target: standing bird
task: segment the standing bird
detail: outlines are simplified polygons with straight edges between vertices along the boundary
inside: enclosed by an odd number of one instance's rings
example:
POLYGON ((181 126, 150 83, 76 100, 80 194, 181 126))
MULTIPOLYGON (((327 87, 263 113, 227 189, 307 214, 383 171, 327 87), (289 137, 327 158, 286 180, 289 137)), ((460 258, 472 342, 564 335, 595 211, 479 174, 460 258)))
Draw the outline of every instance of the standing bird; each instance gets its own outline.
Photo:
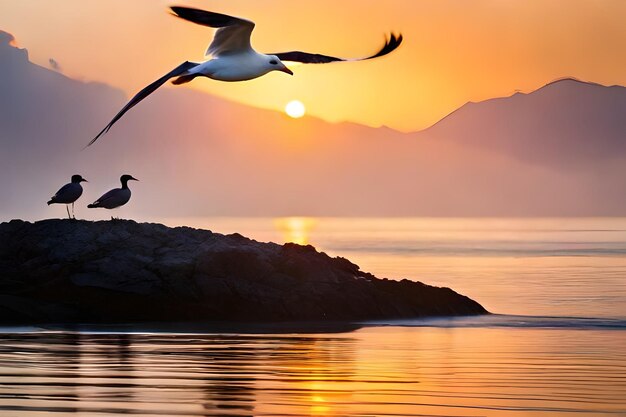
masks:
POLYGON ((80 183, 88 181, 80 175, 76 174, 71 177, 71 182, 61 187, 51 199, 47 203, 47 205, 56 204, 66 204, 66 208, 69 219, 75 218, 74 215, 74 202, 83 194, 83 189, 80 183), (72 204, 72 214, 70 217, 69 204, 72 204))
POLYGON ((93 203, 86 206, 89 208, 100 208, 113 209, 121 206, 125 204, 130 200, 131 192, 128 186, 128 181, 131 180, 139 181, 139 180, 127 174, 120 176, 120 181, 123 187, 112 189, 103 195, 93 203))
POLYGON ((213 28, 218 28, 211 43, 206 51, 206 55, 211 55, 212 59, 199 63, 186 61, 137 93, 98 134, 87 146, 92 144, 105 133, 130 109, 145 98, 170 79, 176 77, 172 84, 179 85, 189 82, 197 77, 206 77, 221 81, 244 81, 260 77, 272 71, 281 71, 293 76, 293 73, 281 60, 312 64, 329 63, 339 61, 358 61, 380 57, 388 54, 397 48, 401 43, 403 39, 401 34, 397 36, 392 33, 383 46, 377 53, 367 57, 352 59, 346 59, 312 53, 297 51, 269 54, 258 53, 252 47, 250 41, 251 34, 255 26, 254 22, 248 20, 217 13, 191 8, 175 6, 171 8, 174 15, 188 21, 213 28))

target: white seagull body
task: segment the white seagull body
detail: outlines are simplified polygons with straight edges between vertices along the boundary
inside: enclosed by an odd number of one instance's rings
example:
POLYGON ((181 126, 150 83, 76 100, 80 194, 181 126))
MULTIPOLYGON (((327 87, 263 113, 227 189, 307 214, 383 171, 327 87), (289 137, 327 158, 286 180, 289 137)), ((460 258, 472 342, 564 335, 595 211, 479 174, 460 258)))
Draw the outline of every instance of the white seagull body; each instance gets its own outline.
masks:
POLYGON ((187 71, 188 76, 184 76, 174 82, 174 84, 180 84, 185 83, 198 76, 204 76, 215 80, 232 82, 250 80, 261 76, 273 70, 278 70, 292 74, 286 67, 279 69, 267 66, 267 56, 255 52, 252 48, 248 52, 218 57, 204 62, 193 67, 187 71))
POLYGON ((113 189, 107 192, 99 198, 93 203, 88 205, 88 208, 100 208, 113 209, 121 206, 125 204, 130 200, 131 192, 127 184, 129 180, 133 180, 138 181, 138 180, 129 175, 123 175, 120 179, 123 187, 113 189))
POLYGON ((101 136, 110 130, 114 123, 118 120, 129 110, 170 79, 177 77, 172 83, 176 85, 186 83, 200 76, 226 82, 244 81, 260 77, 272 71, 280 71, 293 75, 293 73, 281 60, 315 64, 343 61, 355 61, 375 58, 386 55, 396 49, 402 43, 402 35, 391 34, 381 49, 375 54, 367 57, 355 59, 345 59, 324 55, 295 51, 271 54, 264 54, 256 52, 251 45, 250 38, 255 25, 252 21, 222 14, 184 7, 171 7, 175 16, 202 25, 218 29, 206 52, 212 58, 202 63, 197 63, 186 61, 136 94, 115 116, 111 121, 87 146, 91 145, 101 136))
POLYGON ((80 183, 87 181, 80 175, 72 175, 70 183, 66 184, 57 191, 51 198, 47 203, 48 205, 55 204, 66 204, 66 209, 68 213, 68 218, 72 218, 70 215, 67 205, 72 204, 72 215, 74 211, 74 202, 83 194, 83 189, 80 183))

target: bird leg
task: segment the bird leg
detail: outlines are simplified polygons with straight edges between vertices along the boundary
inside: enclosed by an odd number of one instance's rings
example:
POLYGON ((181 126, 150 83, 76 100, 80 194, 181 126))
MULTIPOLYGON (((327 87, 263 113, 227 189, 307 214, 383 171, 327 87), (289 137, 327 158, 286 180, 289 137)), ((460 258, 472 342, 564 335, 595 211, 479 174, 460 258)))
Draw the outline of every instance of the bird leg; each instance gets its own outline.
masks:
POLYGON ((69 205, 66 204, 66 210, 68 215, 68 219, 72 219, 71 218, 69 210, 69 205))
POLYGON ((72 204, 72 217, 75 221, 74 206, 74 201, 72 204))

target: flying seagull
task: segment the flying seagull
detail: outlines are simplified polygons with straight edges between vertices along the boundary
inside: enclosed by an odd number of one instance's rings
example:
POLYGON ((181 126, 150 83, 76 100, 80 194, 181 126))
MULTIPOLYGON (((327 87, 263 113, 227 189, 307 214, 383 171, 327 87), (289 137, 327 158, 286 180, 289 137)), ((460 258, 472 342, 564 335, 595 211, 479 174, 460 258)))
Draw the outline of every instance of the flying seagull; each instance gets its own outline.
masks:
POLYGON ((179 85, 189 82, 197 77, 207 77, 215 80, 232 82, 250 80, 264 75, 272 71, 280 71, 293 75, 292 71, 281 60, 313 64, 318 64, 342 61, 355 61, 366 60, 387 55, 398 47, 403 39, 401 34, 397 35, 392 33, 383 46, 377 53, 367 57, 352 59, 345 59, 319 54, 296 51, 268 54, 257 53, 251 46, 250 37, 255 26, 254 22, 244 19, 217 13, 186 7, 175 6, 170 8, 174 15, 188 21, 213 28, 218 28, 211 43, 206 51, 206 55, 211 55, 211 59, 201 63, 186 61, 175 68, 137 93, 114 117, 87 146, 91 145, 101 136, 110 130, 113 125, 129 110, 170 79, 176 77, 172 84, 179 85))
POLYGON ((88 181, 80 175, 76 174, 71 177, 71 182, 61 187, 51 199, 47 203, 48 205, 55 204, 66 204, 66 208, 68 216, 70 219, 74 218, 74 202, 83 194, 83 189, 80 183, 88 181), (72 206, 72 216, 70 216, 69 207, 70 203, 72 206))
POLYGON ((121 206, 125 204, 130 200, 131 192, 128 186, 128 181, 131 180, 139 181, 139 180, 127 174, 120 176, 120 181, 123 187, 112 189, 103 195, 93 203, 86 206, 89 208, 100 208, 113 209, 121 206))

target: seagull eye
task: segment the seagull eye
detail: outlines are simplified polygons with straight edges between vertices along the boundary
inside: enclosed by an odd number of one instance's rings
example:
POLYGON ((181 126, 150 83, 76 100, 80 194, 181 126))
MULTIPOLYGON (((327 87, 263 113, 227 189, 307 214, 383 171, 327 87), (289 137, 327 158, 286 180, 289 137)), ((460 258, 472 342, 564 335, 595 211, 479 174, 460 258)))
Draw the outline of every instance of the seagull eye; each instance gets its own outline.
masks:
POLYGON ((275 60, 270 60, 270 64, 275 65, 276 65, 279 63, 275 60))

